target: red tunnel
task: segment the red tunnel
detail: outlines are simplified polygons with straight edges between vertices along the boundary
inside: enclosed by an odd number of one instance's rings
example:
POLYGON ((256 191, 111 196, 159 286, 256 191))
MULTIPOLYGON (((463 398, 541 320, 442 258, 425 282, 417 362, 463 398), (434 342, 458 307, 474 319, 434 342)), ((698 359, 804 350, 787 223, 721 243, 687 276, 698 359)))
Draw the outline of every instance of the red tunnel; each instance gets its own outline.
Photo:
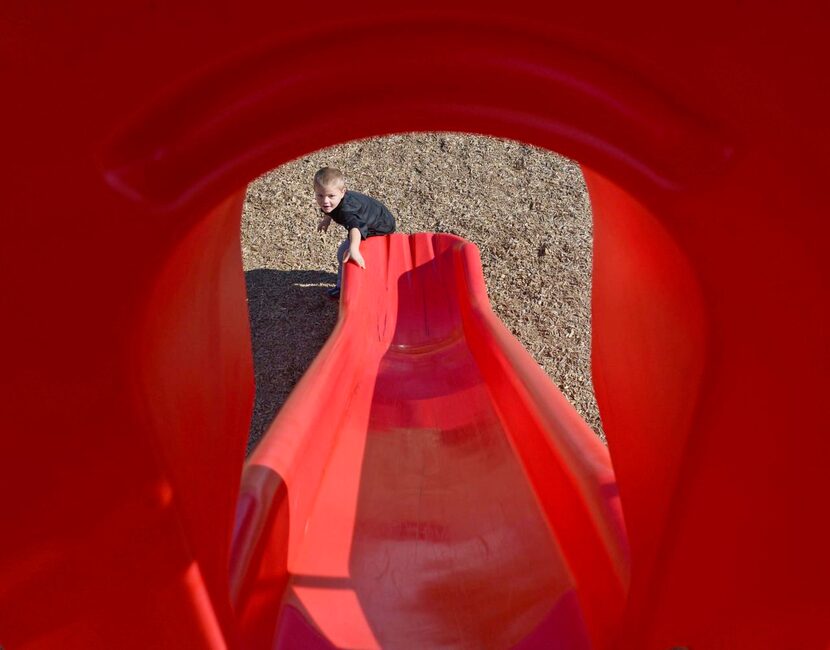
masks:
MULTIPOLYGON (((7 1, 0 11, 3 76, 3 235, 0 239, 3 309, 2 435, 0 445, 0 648, 156 648, 239 647, 263 643, 240 609, 238 576, 229 577, 240 484, 254 387, 238 231, 244 187, 255 176, 309 151, 355 138, 408 131, 459 131, 513 138, 557 151, 583 164, 594 213, 593 376, 627 533, 624 578, 595 599, 576 589, 585 626, 543 628, 544 606, 512 637, 499 624, 488 642, 495 647, 566 647, 655 648, 828 648, 830 611, 826 484, 827 265, 825 196, 830 145, 826 6, 802 1, 790 5, 542 2, 418 4, 269 3, 243 0, 237 3, 82 2, 69 6, 7 1)), ((409 518, 395 531, 440 543, 446 529, 409 518)), ((526 568, 479 586, 492 599, 507 597, 526 568)), ((267 644, 335 643, 309 613, 307 640, 269 638, 267 644)), ((284 541, 256 560, 272 570, 289 562, 284 541)), ((513 440, 520 475, 548 477, 546 465, 532 465, 513 440)), ((517 509, 524 503, 511 477, 495 475, 517 509)), ((271 481, 273 504, 290 503, 292 486, 271 481)), ((361 607, 373 626, 370 602, 345 596, 338 607, 361 607)), ((474 636, 461 635, 442 644, 478 647, 474 636)), ((549 559, 548 541, 531 542, 528 550, 549 559)), ((372 628, 377 644, 416 648, 404 636, 385 644, 372 628)), ((556 592, 542 590, 534 597, 553 608, 556 592)), ((578 583, 581 573, 571 555, 566 572, 578 583)), ((556 518, 540 499, 543 527, 556 518)))

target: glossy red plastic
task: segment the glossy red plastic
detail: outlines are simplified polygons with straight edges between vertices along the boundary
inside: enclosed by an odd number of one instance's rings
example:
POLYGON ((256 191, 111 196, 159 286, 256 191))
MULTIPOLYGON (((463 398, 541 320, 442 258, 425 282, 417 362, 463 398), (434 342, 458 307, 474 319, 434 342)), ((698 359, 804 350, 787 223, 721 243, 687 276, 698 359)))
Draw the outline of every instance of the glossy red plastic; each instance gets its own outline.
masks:
POLYGON ((569 639, 572 649, 607 646, 619 628, 628 578, 627 544, 608 451, 489 308, 476 247, 452 235, 418 234, 369 239, 364 245, 368 271, 347 265, 339 321, 334 332, 252 456, 244 473, 231 567, 234 602, 249 647, 296 647, 298 629, 315 629, 333 647, 511 647, 521 642, 538 648, 569 639))
MULTIPOLYGON (((366 595, 366 582, 338 582, 349 561, 371 562, 373 539, 435 553, 459 542, 447 529, 485 524, 495 503, 511 504, 507 518, 538 502, 524 548, 546 568, 539 573, 505 563, 511 543, 495 547, 492 570, 465 571, 482 545, 452 555, 459 579, 433 596, 444 612, 469 612, 459 623, 471 646, 487 632, 475 617, 494 610, 493 643, 578 644, 629 649, 702 648, 827 648, 830 614, 826 477, 827 261, 826 162, 830 157, 827 8, 819 3, 637 3, 583 2, 437 3, 213 3, 91 2, 70 5, 6 1, 0 11, 0 54, 3 71, 2 236, 0 240, 3 360, 0 453, 0 645, 9 648, 241 647, 267 638, 281 613, 275 644, 318 647, 341 626, 378 642, 404 618, 394 610, 379 623, 377 604, 408 593, 366 595), (349 393, 281 417, 299 430, 321 429, 310 450, 291 437, 277 456, 305 466, 303 476, 287 476, 288 465, 251 464, 239 492, 253 385, 238 230, 244 187, 253 177, 298 155, 353 138, 414 130, 453 130, 509 137, 561 152, 583 164, 594 213, 593 374, 630 546, 630 583, 618 618, 619 594, 591 591, 611 563, 586 572, 585 558, 603 557, 600 534, 584 533, 590 483, 557 502, 555 476, 572 475, 568 450, 552 445, 549 422, 524 423, 517 408, 532 391, 514 362, 519 353, 474 309, 458 308, 480 379, 496 412, 518 470, 480 483, 459 470, 483 504, 417 516, 411 501, 365 501, 364 478, 404 485, 414 467, 392 470, 429 452, 398 429, 394 408, 360 412, 367 434, 331 436, 332 457, 316 456, 349 393), (301 513, 341 534, 350 520, 360 527, 352 548, 324 558, 311 551, 335 542, 309 527, 309 550, 293 536, 301 513), (358 499, 327 520, 308 490, 343 475, 342 493, 358 499), (530 584, 539 610, 524 618, 504 615, 519 586, 530 584), (558 558, 568 563, 568 580, 547 581, 558 558), (538 425, 540 433, 516 443, 515 431, 538 425), (359 459, 362 466, 335 471, 328 463, 359 459), (365 531, 363 521, 398 522, 365 531)), ((397 361, 370 354, 375 339, 365 338, 364 372, 356 400, 369 407, 381 376, 397 376, 397 361)), ((409 386, 386 382, 377 398, 409 400, 409 386)), ((414 307, 399 340, 419 341, 414 307)), ((457 413, 478 422, 478 402, 471 397, 457 413)), ((427 368, 436 401, 445 377, 427 368)), ((448 471, 429 490, 449 489, 456 475, 448 471)), ((386 564, 354 566, 361 580, 386 564)), ((431 414, 414 410, 412 422, 427 428, 431 414)), ((555 397, 544 397, 547 408, 561 413, 555 397)), ((498 532, 513 535, 514 518, 498 532)))

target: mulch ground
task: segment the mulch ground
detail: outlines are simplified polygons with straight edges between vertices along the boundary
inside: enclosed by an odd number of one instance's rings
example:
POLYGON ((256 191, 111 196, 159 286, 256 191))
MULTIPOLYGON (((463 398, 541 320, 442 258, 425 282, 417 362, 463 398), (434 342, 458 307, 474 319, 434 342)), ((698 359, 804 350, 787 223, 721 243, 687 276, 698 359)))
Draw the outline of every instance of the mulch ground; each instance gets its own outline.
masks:
POLYGON ((347 176, 349 187, 381 199, 396 216, 399 232, 452 232, 478 244, 492 308, 599 436, 604 438, 591 383, 590 364, 590 292, 592 253, 592 223, 587 193, 579 166, 566 158, 523 144, 486 137, 449 134, 412 134, 359 141, 317 152, 279 167, 249 184, 243 215, 242 236, 257 390, 248 449, 255 445, 331 332, 337 316, 337 303, 327 300, 324 289, 334 284, 336 265, 334 255, 344 231, 333 223, 327 234, 315 232, 319 216, 310 184, 314 171, 325 165, 341 168, 347 176))

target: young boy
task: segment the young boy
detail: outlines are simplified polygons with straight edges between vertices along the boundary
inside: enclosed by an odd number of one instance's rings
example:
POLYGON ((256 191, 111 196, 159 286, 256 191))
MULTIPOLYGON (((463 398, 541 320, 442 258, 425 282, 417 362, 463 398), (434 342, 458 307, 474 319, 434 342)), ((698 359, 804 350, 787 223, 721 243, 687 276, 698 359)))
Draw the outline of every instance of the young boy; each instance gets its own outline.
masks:
POLYGON ((318 225, 318 231, 327 231, 332 220, 346 228, 347 234, 346 240, 340 244, 337 252, 338 268, 337 282, 334 288, 328 290, 328 296, 334 299, 339 297, 342 280, 343 264, 350 259, 365 269, 366 265, 360 250, 360 242, 368 237, 389 234, 395 231, 395 219, 384 204, 366 195, 346 189, 345 178, 339 169, 325 167, 315 172, 313 185, 317 204, 324 214, 318 225))

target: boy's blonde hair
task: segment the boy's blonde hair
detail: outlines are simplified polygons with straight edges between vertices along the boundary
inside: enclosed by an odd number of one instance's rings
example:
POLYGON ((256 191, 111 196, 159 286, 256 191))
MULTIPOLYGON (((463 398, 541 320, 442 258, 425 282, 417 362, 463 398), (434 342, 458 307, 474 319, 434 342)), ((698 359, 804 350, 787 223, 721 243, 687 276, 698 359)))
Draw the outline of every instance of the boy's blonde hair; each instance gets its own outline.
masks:
POLYGON ((345 176, 339 169, 328 167, 323 167, 316 172, 314 176, 314 184, 323 187, 330 187, 334 186, 341 187, 345 187, 345 176))

